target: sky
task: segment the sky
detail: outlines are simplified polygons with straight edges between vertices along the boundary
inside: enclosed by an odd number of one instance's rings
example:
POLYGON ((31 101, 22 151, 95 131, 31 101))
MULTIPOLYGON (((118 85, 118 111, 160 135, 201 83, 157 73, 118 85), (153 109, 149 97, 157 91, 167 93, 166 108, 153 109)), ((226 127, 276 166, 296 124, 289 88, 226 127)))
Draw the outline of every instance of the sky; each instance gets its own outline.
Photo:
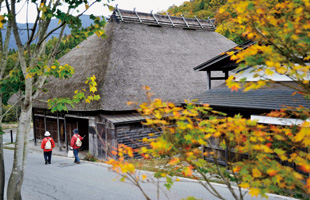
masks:
MULTIPOLYGON (((118 8, 123 9, 132 10, 136 7, 136 11, 149 13, 153 10, 154 13, 161 11, 167 10, 170 6, 175 5, 179 6, 186 0, 114 0, 116 1, 111 1, 110 5, 114 6, 118 3, 118 8)), ((104 0, 102 2, 98 3, 94 6, 90 7, 88 11, 84 14, 91 15, 89 14, 93 14, 96 16, 109 16, 111 13, 108 9, 107 7, 103 7, 102 4, 107 2, 104 0)), ((25 23, 26 21, 26 15, 27 7, 25 1, 21 1, 21 2, 17 7, 17 12, 19 12, 17 16, 17 22, 21 23, 25 23)), ((30 12, 28 12, 28 22, 33 22, 35 18, 35 6, 30 6, 30 3, 28 8, 30 12)), ((82 11, 83 7, 81 10, 82 11)))

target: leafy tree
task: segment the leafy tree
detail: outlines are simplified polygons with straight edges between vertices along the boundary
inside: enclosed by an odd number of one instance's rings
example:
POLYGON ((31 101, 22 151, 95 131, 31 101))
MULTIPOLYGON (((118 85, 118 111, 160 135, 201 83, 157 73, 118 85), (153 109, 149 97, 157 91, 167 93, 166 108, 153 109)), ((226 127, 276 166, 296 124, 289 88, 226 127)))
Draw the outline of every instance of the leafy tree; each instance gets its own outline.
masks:
POLYGON ((219 8, 227 3, 227 0, 193 0, 195 1, 185 2, 180 6, 173 6, 169 7, 167 11, 170 15, 175 16, 179 16, 184 15, 185 17, 194 18, 195 15, 200 19, 215 18, 216 30, 219 33, 239 44, 245 42, 246 38, 242 36, 242 34, 235 32, 231 21, 236 15, 231 15, 227 12, 219 14, 218 13, 219 8))
MULTIPOLYGON (((11 26, 9 23, 6 28, 6 37, 3 43, 3 39, 2 33, 1 31, 0 38, 0 79, 2 80, 4 76, 5 71, 8 60, 9 47, 9 43, 11 30, 11 26)), ((4 164, 3 149, 3 135, 2 137, 3 132, 1 128, 0 129, 0 199, 2 200, 4 195, 5 178, 4 174, 5 174, 4 164)), ((3 92, 1 88, 0 95, 0 115, 2 116, 3 111, 2 102, 3 96, 3 92)), ((6 21, 5 20, 4 16, 0 15, 0 29, 4 28, 3 27, 2 23, 6 21)), ((2 8, 2 6, 3 0, 0 0, 0 12, 2 8)))
MULTIPOLYGON (((28 41, 24 44, 21 42, 19 29, 16 22, 16 16, 18 13, 15 8, 18 1, 8 1, 0 0, 0 7, 1 11, 0 18, 0 29, 6 28, 6 37, 3 44, 2 33, 0 38, 1 46, 0 61, 1 69, 0 73, 1 83, 0 99, 2 103, 3 92, 6 92, 9 81, 15 86, 10 88, 13 90, 19 89, 21 96, 19 102, 21 106, 21 111, 16 138, 13 168, 9 181, 7 189, 7 199, 21 199, 21 188, 23 181, 24 169, 26 160, 27 140, 30 130, 32 106, 32 101, 36 99, 48 76, 53 76, 57 78, 70 78, 74 72, 74 69, 68 65, 61 66, 56 59, 59 53, 59 49, 63 36, 65 26, 69 26, 74 37, 85 38, 89 35, 95 33, 99 36, 104 37, 104 32, 102 28, 105 24, 104 18, 96 17, 92 15, 89 17, 94 21, 93 25, 85 29, 81 29, 81 21, 79 18, 88 8, 96 3, 100 2, 100 0, 90 1, 70 1, 66 0, 35 1, 27 2, 36 6, 36 19, 33 26, 26 31, 29 33, 28 41), (10 64, 10 59, 8 47, 11 31, 12 31, 16 41, 17 49, 16 54, 18 58, 13 67, 10 64), (51 31, 47 32, 52 18, 59 18, 59 26, 51 31), (60 36, 47 44, 46 38, 60 28, 60 36), (80 6, 85 6, 84 11, 76 15, 71 14, 80 6), (14 84, 20 84, 17 88, 14 84)), ((89 94, 82 89, 76 91, 76 95, 71 99, 67 98, 63 99, 52 99, 48 101, 50 108, 54 111, 66 110, 66 105, 72 106, 82 100, 89 102, 92 100, 97 100, 101 97, 95 94, 96 90, 96 81, 94 76, 88 78, 87 83, 89 86, 89 94)), ((0 187, 1 199, 3 199, 4 193, 4 181, 3 140, 1 134, 0 139, 0 168, 1 172, 0 181, 0 187)), ((0 104, 0 112, 2 116, 2 104, 0 104)))
POLYGON ((183 15, 186 17, 192 18, 196 16, 201 19, 205 19, 212 18, 214 17, 218 9, 221 5, 225 4, 226 0, 196 0, 192 1, 189 1, 191 2, 186 1, 181 5, 180 6, 176 6, 174 5, 168 8, 167 12, 173 16, 179 16, 183 15))
MULTIPOLYGON (((241 188, 247 188, 250 195, 255 196, 260 195, 265 197, 266 192, 286 192, 306 199, 310 199, 310 159, 309 155, 310 145, 310 121, 310 112, 309 108, 300 107, 294 108, 289 107, 276 111, 270 112, 269 116, 286 118, 293 117, 303 121, 300 125, 285 126, 263 125, 251 120, 245 119, 238 115, 231 117, 213 110, 208 105, 196 106, 189 101, 184 109, 168 102, 163 102, 159 99, 151 100, 151 95, 148 91, 149 102, 139 105, 138 111, 147 118, 145 125, 153 127, 155 131, 159 131, 163 134, 156 139, 142 139, 147 145, 138 150, 145 159, 166 159, 165 163, 155 175, 166 178, 167 182, 165 185, 168 189, 172 184, 173 176, 181 173, 185 176, 197 179, 200 184, 212 194, 221 199, 225 199, 211 186, 206 174, 217 174, 230 191, 235 199, 243 199, 245 191, 241 188), (218 164, 219 154, 217 148, 226 149, 228 154, 227 166, 223 168, 218 164), (232 190, 231 182, 235 182, 238 186, 238 190, 232 190), (205 157, 214 159, 214 163, 208 162, 205 157), (298 172, 292 168, 291 164, 296 165, 298 172), (279 163, 288 163, 288 165, 283 165, 279 163)), ((253 77, 258 77, 259 81, 251 82, 244 79, 238 82, 234 80, 234 74, 228 78, 227 84, 233 91, 243 88, 244 92, 268 86, 268 83, 277 83, 292 88, 306 98, 310 98, 309 70, 310 48, 309 32, 310 16, 310 3, 306 0, 285 1, 253 0, 236 1, 228 0, 226 4, 220 8, 219 14, 224 15, 231 24, 231 33, 240 34, 257 43, 237 54, 230 52, 231 58, 240 64, 240 69, 251 65, 253 77), (275 74, 285 75, 291 79, 294 84, 289 84, 274 81, 271 76, 275 74)), ((133 149, 122 146, 117 153, 120 159, 109 161, 115 171, 136 184, 147 179, 146 176, 135 176, 135 168, 122 158, 124 154, 132 155, 133 149)))
MULTIPOLYGON (((262 1, 245 1, 237 3, 230 0, 219 12, 224 14, 229 12, 233 15, 238 15, 232 21, 235 27, 234 31, 238 33, 242 33, 249 39, 257 41, 257 43, 239 54, 231 56, 240 64, 240 69, 251 65, 253 69, 252 74, 262 80, 248 83, 244 86, 246 90, 259 88, 264 86, 269 82, 275 82, 269 76, 274 74, 285 75, 291 79, 296 85, 294 86, 279 82, 278 83, 294 89, 305 95, 306 98, 310 98, 309 73, 310 67, 308 64, 310 57, 310 45, 309 34, 310 10, 307 1, 300 0, 292 1, 262 1), (263 75, 258 74, 262 71, 263 75)), ((231 76, 228 82, 229 87, 241 88, 241 83, 233 82, 233 76, 231 76)))
POLYGON ((3 112, 7 114, 5 114, 4 113, 3 118, 2 122, 17 122, 19 114, 19 112, 20 108, 18 106, 14 106, 13 109, 11 105, 3 105, 3 112))
MULTIPOLYGON (((305 149, 309 149, 310 142, 304 138, 309 129, 309 121, 300 126, 280 127, 259 124, 255 121, 243 118, 239 115, 228 117, 224 114, 213 110, 208 105, 196 106, 192 103, 188 103, 185 108, 175 106, 172 102, 162 102, 159 98, 140 105, 138 110, 146 119, 145 125, 152 127, 155 132, 162 132, 159 138, 143 139, 145 146, 139 149, 139 153, 146 159, 156 160, 161 159, 165 161, 154 174, 155 178, 166 178, 165 186, 169 189, 173 184, 173 180, 178 181, 174 176, 184 176, 198 180, 199 184, 219 199, 225 199, 212 185, 207 175, 216 174, 221 182, 226 185, 235 199, 243 199, 247 192, 242 188, 248 188, 249 195, 266 197, 267 192, 285 192, 297 195, 303 195, 308 198, 310 190, 309 185, 309 178, 297 172, 290 166, 281 165, 278 160, 290 163, 294 162, 302 172, 309 173, 310 166, 309 157, 305 149), (228 152, 227 160, 220 155, 219 148, 228 152), (227 165, 223 166, 219 163, 219 159, 226 161, 227 165), (238 190, 233 189, 233 182, 239 186, 238 190), (208 160, 212 159, 214 163, 208 160)), ((135 150, 121 144, 117 153, 119 160, 110 159, 107 163, 112 165, 112 169, 121 175, 123 180, 128 179, 141 189, 141 182, 151 182, 154 177, 144 174, 139 176, 133 165, 124 159, 127 156, 132 157, 135 150)), ((302 109, 293 113, 295 117, 303 118, 301 114, 310 117, 310 110, 302 109)), ((284 111, 279 113, 284 117, 290 115, 284 111)), ((147 92, 149 99, 152 95, 147 92)), ((144 193, 146 199, 150 198, 144 193)))

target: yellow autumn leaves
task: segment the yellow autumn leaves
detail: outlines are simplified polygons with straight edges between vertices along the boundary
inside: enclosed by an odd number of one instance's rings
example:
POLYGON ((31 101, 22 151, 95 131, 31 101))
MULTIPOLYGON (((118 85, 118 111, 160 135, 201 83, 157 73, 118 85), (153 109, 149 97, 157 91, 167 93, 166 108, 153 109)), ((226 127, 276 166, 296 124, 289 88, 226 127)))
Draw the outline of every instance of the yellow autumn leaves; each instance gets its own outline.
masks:
POLYGON ((5 18, 4 15, 0 15, 0 28, 2 29, 5 22, 5 18))
POLYGON ((300 126, 302 126, 301 130, 298 132, 294 138, 296 142, 300 142, 306 146, 306 147, 310 147, 310 121, 306 121, 300 126))
POLYGON ((75 72, 74 68, 67 64, 63 65, 60 65, 59 62, 56 61, 54 65, 50 66, 39 64, 37 66, 33 67, 28 67, 27 70, 27 74, 25 78, 31 78, 37 76, 42 76, 43 74, 46 76, 53 76, 57 78, 61 78, 71 77, 75 72))
POLYGON ((86 79, 85 84, 87 84, 89 88, 89 91, 87 97, 85 94, 86 90, 85 89, 77 90, 75 92, 75 96, 72 98, 77 99, 84 99, 86 103, 91 103, 91 101, 98 100, 101 98, 100 95, 96 94, 97 90, 97 85, 96 78, 94 75, 91 77, 87 77, 87 81, 86 79))
MULTIPOLYGON (((302 126, 296 129, 295 135, 291 127, 284 127, 270 126, 259 124, 255 121, 245 119, 238 115, 231 117, 220 116, 207 105, 201 106, 195 106, 189 101, 186 108, 178 107, 171 103, 165 102, 159 99, 156 99, 148 103, 141 104, 139 111, 146 119, 145 125, 152 127, 155 132, 162 132, 159 138, 143 138, 142 142, 146 145, 140 149, 132 150, 140 153, 140 155, 146 159, 157 159, 164 158, 168 159, 166 167, 164 169, 171 173, 181 172, 184 176, 196 178, 195 173, 198 173, 201 169, 209 171, 216 171, 216 167, 201 157, 206 156, 216 159, 218 158, 218 153, 211 151, 202 151, 198 147, 211 147, 211 141, 218 141, 221 148, 233 148, 234 155, 250 155, 246 160, 234 160, 228 163, 232 171, 240 181, 238 185, 243 188, 249 188, 249 194, 256 196, 263 195, 276 185, 281 188, 303 188, 306 192, 310 192, 307 188, 307 185, 303 185, 301 181, 309 181, 290 167, 284 166, 274 160, 278 159, 287 162, 294 162, 299 170, 307 173, 310 172, 310 156, 301 149, 309 148, 310 144, 306 138, 310 138, 309 122, 305 122, 302 126), (211 118, 203 119, 197 113, 202 113, 207 114, 211 118), (293 152, 286 148, 288 144, 297 148, 293 152), (264 189, 257 186, 264 185, 264 189)), ((110 162, 113 168, 118 166, 119 172, 128 172, 124 166, 126 161, 123 159, 126 153, 124 150, 115 152, 121 159, 117 161, 110 162)), ((302 114, 310 115, 305 109, 302 114)), ((149 134, 150 137, 154 137, 154 134, 149 134)), ((150 89, 146 88, 148 94, 150 89)))

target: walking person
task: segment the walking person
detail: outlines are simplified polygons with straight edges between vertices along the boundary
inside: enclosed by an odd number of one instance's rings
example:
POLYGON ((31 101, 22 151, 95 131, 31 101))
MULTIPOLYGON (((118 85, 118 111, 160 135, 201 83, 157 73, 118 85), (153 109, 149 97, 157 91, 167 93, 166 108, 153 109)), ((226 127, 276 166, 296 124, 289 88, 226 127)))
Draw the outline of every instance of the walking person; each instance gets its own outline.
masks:
POLYGON ((74 134, 71 139, 71 148, 73 148, 74 157, 75 157, 74 163, 79 164, 80 164, 80 160, 78 155, 79 151, 80 146, 81 148, 82 143, 81 141, 83 140, 85 136, 83 137, 80 136, 79 133, 78 129, 74 129, 73 132, 74 134))
POLYGON ((41 145, 41 149, 43 149, 44 157, 45 161, 45 165, 50 164, 51 164, 52 152, 52 150, 55 146, 54 140, 50 137, 51 135, 49 131, 46 131, 44 135, 45 137, 42 141, 41 145))

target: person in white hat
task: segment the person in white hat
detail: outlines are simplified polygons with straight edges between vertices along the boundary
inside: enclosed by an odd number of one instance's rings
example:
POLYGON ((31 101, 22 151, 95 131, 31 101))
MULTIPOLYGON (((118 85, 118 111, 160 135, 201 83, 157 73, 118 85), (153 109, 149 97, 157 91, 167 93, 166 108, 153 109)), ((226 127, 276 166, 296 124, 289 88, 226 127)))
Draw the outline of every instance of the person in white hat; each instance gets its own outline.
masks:
POLYGON ((51 164, 52 152, 52 150, 55 146, 54 140, 50 137, 51 135, 49 131, 46 131, 44 135, 45 137, 42 141, 41 145, 41 149, 43 149, 44 157, 45 161, 45 165, 50 164, 51 164))

